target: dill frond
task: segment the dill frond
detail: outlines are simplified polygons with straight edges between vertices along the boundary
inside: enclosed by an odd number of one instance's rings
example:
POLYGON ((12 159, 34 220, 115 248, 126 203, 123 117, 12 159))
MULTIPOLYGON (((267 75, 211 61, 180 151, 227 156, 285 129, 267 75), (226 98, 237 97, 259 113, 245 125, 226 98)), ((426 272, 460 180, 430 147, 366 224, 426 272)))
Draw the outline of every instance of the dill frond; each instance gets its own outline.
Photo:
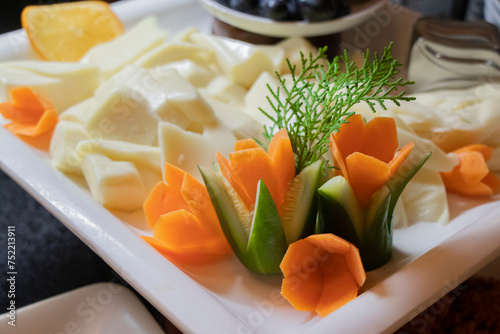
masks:
POLYGON ((307 57, 301 52, 301 71, 287 60, 292 80, 290 85, 279 73, 275 73, 281 85, 274 91, 268 84, 270 94, 267 99, 274 113, 269 113, 259 108, 272 122, 272 126, 264 126, 265 136, 270 139, 273 134, 283 128, 287 129, 295 156, 296 169, 298 173, 307 166, 320 159, 328 151, 329 135, 333 133, 355 113, 350 109, 357 103, 365 101, 374 113, 376 104, 385 110, 387 101, 391 101, 399 106, 401 101, 409 101, 415 98, 404 96, 406 92, 401 90, 396 96, 391 94, 400 88, 413 82, 395 78, 400 72, 401 63, 391 56, 392 42, 384 51, 383 55, 379 57, 376 52, 372 60, 368 50, 364 56, 364 65, 358 69, 347 53, 329 62, 326 55, 327 47, 321 48, 315 57, 311 52, 307 57), (341 61, 345 64, 342 70, 341 61))

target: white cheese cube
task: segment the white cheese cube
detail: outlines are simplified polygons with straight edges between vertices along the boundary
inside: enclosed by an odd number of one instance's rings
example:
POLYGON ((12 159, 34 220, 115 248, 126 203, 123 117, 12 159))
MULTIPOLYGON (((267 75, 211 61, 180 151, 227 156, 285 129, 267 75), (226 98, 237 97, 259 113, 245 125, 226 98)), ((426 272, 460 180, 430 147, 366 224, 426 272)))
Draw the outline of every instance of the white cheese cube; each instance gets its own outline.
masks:
POLYGON ((81 174, 81 167, 82 157, 76 149, 79 141, 92 138, 91 134, 85 131, 83 124, 62 120, 60 120, 56 126, 53 133, 50 146, 50 154, 53 166, 62 172, 72 174, 81 174))
POLYGON ((137 169, 131 162, 121 161, 114 161, 100 154, 86 154, 82 163, 82 169, 85 179, 94 198, 101 204, 107 208, 116 210, 129 211, 133 211, 141 209, 144 201, 148 194, 145 186, 137 169))
POLYGON ((229 80, 246 88, 249 88, 257 78, 261 72, 266 71, 273 73, 277 71, 281 72, 284 64, 284 50, 276 46, 257 46, 228 38, 217 36, 198 34, 191 34, 190 38, 195 43, 213 49, 215 53, 218 64, 229 80))
POLYGON ((97 133, 101 139, 119 140, 144 145, 154 146, 157 145, 157 128, 158 120, 155 114, 151 111, 146 99, 138 92, 133 90, 126 86, 121 86, 114 90, 102 101, 100 101, 96 110, 89 118, 85 124, 86 130, 97 133))

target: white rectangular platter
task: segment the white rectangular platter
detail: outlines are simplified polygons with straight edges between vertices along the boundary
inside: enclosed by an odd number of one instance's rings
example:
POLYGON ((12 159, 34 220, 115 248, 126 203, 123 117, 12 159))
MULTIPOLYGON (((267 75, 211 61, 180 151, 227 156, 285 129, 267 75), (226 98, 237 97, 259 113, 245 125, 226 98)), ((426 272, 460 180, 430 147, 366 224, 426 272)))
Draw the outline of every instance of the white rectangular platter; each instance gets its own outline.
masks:
MULTIPOLYGON (((0 127, 0 167, 99 255, 130 284, 182 331, 190 333, 391 333, 488 263, 500 255, 500 202, 495 200, 487 202, 464 200, 457 197, 451 198, 453 222, 445 226, 423 222, 394 232, 394 259, 378 270, 368 273, 368 280, 359 297, 325 318, 314 316, 309 313, 296 311, 279 296, 280 278, 255 276, 242 267, 234 257, 213 265, 177 268, 141 239, 139 235, 151 233, 139 217, 115 215, 96 203, 86 191, 51 166, 49 156, 45 153, 31 148, 0 127)), ((204 32, 210 32, 212 18, 193 0, 138 0, 118 2, 112 7, 128 27, 146 15, 157 15, 160 25, 174 34, 188 27, 195 27, 204 32)), ((33 58, 25 33, 20 30, 0 36, 0 61, 33 58)))

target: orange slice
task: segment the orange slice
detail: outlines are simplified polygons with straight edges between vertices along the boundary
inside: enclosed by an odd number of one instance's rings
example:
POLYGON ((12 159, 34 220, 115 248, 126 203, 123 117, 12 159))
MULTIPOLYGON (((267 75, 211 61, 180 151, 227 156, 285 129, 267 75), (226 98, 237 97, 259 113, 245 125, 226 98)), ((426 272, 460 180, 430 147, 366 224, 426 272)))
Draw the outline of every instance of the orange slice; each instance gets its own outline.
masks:
POLYGON ((91 48, 101 43, 109 41, 124 32, 123 24, 111 9, 108 3, 100 1, 78 1, 78 2, 44 5, 26 6, 21 15, 21 23, 27 34, 33 48, 42 59, 52 61, 77 61, 91 48))

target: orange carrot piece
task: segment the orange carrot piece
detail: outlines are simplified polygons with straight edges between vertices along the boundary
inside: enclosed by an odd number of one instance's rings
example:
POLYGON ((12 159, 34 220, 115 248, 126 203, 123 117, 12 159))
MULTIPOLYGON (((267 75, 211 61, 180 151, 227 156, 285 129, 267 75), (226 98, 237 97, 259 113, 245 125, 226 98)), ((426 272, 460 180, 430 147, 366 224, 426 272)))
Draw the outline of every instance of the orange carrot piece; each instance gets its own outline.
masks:
POLYGON ((158 240, 164 243, 176 253, 185 255, 204 254, 222 255, 229 254, 231 250, 223 234, 216 235, 207 231, 203 228, 204 222, 196 217, 191 213, 186 210, 177 210, 161 216, 158 221, 153 230, 153 237, 158 240))
POLYGON ((335 141, 337 148, 340 153, 341 157, 346 157, 354 152, 359 150, 362 144, 362 134, 364 126, 364 122, 361 114, 355 114, 347 119, 347 123, 343 123, 340 127, 338 131, 335 135, 335 141))
POLYGON ((332 154, 333 160, 333 164, 340 170, 337 170, 335 174, 338 175, 343 175, 346 180, 349 184, 350 178, 347 169, 346 165, 345 158, 339 148, 339 145, 337 141, 336 136, 332 133, 330 136, 330 145, 329 143, 330 150, 332 154))
POLYGON ((228 181, 239 196, 247 208, 247 209, 251 210, 253 203, 248 194, 246 189, 243 185, 241 181, 236 177, 234 172, 232 168, 226 158, 218 152, 216 154, 216 158, 220 167, 223 177, 228 181))
POLYGON ((37 111, 47 109, 53 109, 52 103, 40 95, 35 93, 31 88, 23 86, 10 89, 10 93, 14 106, 29 109, 33 111, 37 111))
POLYGON ((357 297, 358 293, 359 287, 349 270, 345 259, 343 255, 336 254, 332 254, 328 259, 324 261, 322 268, 323 280, 323 293, 316 307, 316 312, 322 317, 326 316, 357 297))
POLYGON ((188 173, 186 173, 180 191, 182 196, 189 207, 192 214, 199 219, 205 221, 201 228, 210 233, 217 235, 223 236, 223 233, 220 227, 216 213, 213 207, 206 187, 188 173))
POLYGON ((346 165, 350 179, 350 185, 357 198, 360 205, 366 208, 371 202, 373 194, 384 185, 391 175, 389 165, 373 157, 357 152, 355 152, 346 158, 346 165))
POLYGON ((459 172, 463 181, 465 185, 473 185, 478 183, 489 173, 489 169, 483 156, 480 152, 474 151, 470 151, 468 152, 463 152, 458 154, 460 163, 459 166, 459 172))
POLYGON ((341 170, 335 174, 342 174, 353 190, 360 204, 365 207, 370 204, 373 194, 397 171, 407 158, 414 145, 412 142, 408 143, 399 151, 395 154, 398 144, 396 123, 393 118, 385 117, 377 117, 365 124, 361 115, 356 114, 347 119, 348 123, 342 124, 338 132, 330 135, 330 148, 335 165, 341 170))
POLYGON ((162 180, 155 185, 155 186, 146 199, 143 205, 145 216, 148 224, 150 228, 153 228, 162 215, 180 209, 189 209, 189 207, 180 193, 170 186, 165 184, 162 180))
POLYGON ((33 124, 29 123, 25 123, 13 122, 6 124, 5 127, 7 129, 12 133, 18 135, 29 136, 33 137, 53 130, 58 122, 58 113, 54 109, 50 109, 45 111, 37 123, 33 124))
POLYGON ((165 183, 169 185, 172 189, 179 190, 181 189, 184 177, 186 173, 185 171, 171 164, 167 163, 165 163, 164 170, 165 176, 164 174, 164 179, 165 183))
POLYGON ((389 163, 389 167, 391 174, 391 175, 395 173, 406 160, 414 146, 415 146, 413 142, 408 142, 408 143, 395 153, 393 157, 390 161, 389 163))
POLYGON ((274 171, 272 161, 267 152, 260 148, 253 148, 234 152, 229 154, 229 162, 233 171, 233 177, 238 178, 246 190, 249 197, 255 201, 258 181, 262 179, 266 185, 276 204, 277 195, 276 182, 276 178, 273 172, 274 171))
POLYGON ((214 261, 223 258, 227 256, 227 254, 207 253, 190 252, 186 249, 182 252, 178 252, 167 244, 153 237, 145 236, 141 236, 143 240, 149 244, 157 251, 165 257, 171 261, 180 265, 185 264, 201 264, 214 261))
POLYGON ((482 180, 481 182, 487 186, 491 189, 493 194, 495 194, 499 192, 500 188, 500 181, 497 176, 492 173, 488 173, 482 180))
POLYGON ((258 148, 260 147, 255 140, 251 139, 243 139, 236 141, 234 151, 238 151, 247 149, 252 148, 258 148))
POLYGON ((447 190, 459 194, 469 196, 487 196, 495 194, 500 189, 500 182, 496 176, 490 172, 486 162, 491 156, 493 150, 486 145, 478 144, 464 146, 452 152, 457 154, 459 158, 459 163, 454 169, 449 172, 442 172, 441 176, 447 190))
POLYGON ((273 165, 274 173, 276 177, 277 193, 276 204, 279 210, 283 201, 284 195, 289 187, 289 183, 294 179, 296 173, 294 156, 292 146, 285 128, 274 135, 268 149, 268 153, 271 157, 273 165))
POLYGON ((324 317, 356 297, 359 289, 364 283, 366 276, 357 248, 343 239, 332 234, 316 234, 300 240, 290 245, 280 266, 284 276, 281 293, 297 310, 316 311, 320 316, 324 317))
POLYGON ((286 129, 282 129, 273 136, 267 152, 252 139, 242 140, 238 141, 235 145, 235 151, 229 154, 229 159, 224 158, 219 152, 216 156, 222 174, 226 181, 228 181, 243 201, 248 209, 252 211, 256 196, 257 184, 261 179, 265 183, 279 211, 280 210, 284 196, 289 187, 289 183, 295 178, 295 164, 292 146, 289 138, 287 134, 286 129))
POLYGON ((393 157, 398 147, 397 127, 393 118, 387 117, 376 117, 364 125, 362 133, 362 140, 361 147, 357 150, 360 152, 378 159, 387 163, 389 163, 393 157))
POLYGON ((453 151, 453 153, 460 154, 460 153, 473 151, 481 153, 485 161, 488 161, 491 157, 493 153, 493 149, 490 147, 486 145, 482 144, 473 144, 465 146, 453 151))
POLYGON ((285 276, 282 282, 281 293, 296 310, 301 311, 308 311, 310 312, 315 311, 317 304, 321 297, 323 290, 323 276, 321 271, 315 268, 300 274, 294 274, 285 276), (299 288, 301 290, 307 291, 307 293, 298 293, 299 288))
POLYGON ((6 119, 16 122, 33 124, 37 123, 44 111, 45 110, 34 110, 16 106, 10 102, 4 102, 0 104, 0 114, 6 119))
POLYGON ((34 137, 30 136, 17 135, 17 137, 27 144, 28 145, 39 150, 46 151, 50 150, 50 145, 52 137, 54 131, 53 130, 41 134, 34 137))

